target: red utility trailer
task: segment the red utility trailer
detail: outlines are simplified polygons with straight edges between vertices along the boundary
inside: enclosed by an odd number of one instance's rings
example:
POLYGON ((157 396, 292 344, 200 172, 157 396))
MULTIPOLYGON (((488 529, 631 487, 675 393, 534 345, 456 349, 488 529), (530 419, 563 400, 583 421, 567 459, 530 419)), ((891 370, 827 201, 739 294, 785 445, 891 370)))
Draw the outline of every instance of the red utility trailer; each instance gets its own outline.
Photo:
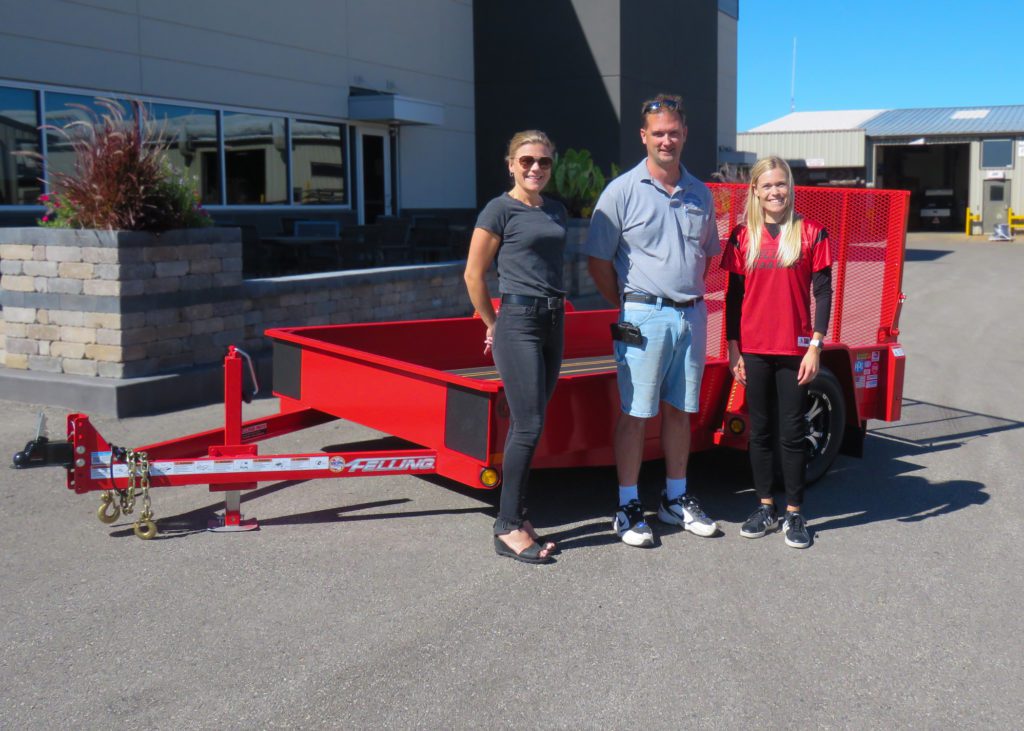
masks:
MULTIPOLYGON (((240 493, 264 481, 394 474, 438 474, 476 488, 498 486, 509 416, 501 382, 489 357, 482 354, 483 325, 478 318, 458 318, 270 329, 266 335, 273 340, 274 393, 281 401, 277 415, 242 422, 244 353, 231 347, 225 361, 225 427, 131 450, 110 446, 82 413, 67 416, 67 443, 33 442, 15 456, 15 465, 62 464, 67 468, 67 486, 77 492, 103 491, 98 516, 107 523, 132 510, 138 496, 145 506, 134 530, 143 539, 156 535, 148 488, 200 484, 226 493, 225 514, 211 521, 211 530, 247 530, 257 526, 239 513, 240 493), (260 455, 256 442, 338 418, 346 419, 404 439, 411 447, 387 451, 260 455)), ((796 188, 796 209, 826 226, 833 246, 833 313, 817 379, 813 382, 807 419, 808 479, 820 479, 840 451, 861 455, 867 419, 899 419, 906 357, 898 341, 904 247, 909 194, 901 190, 796 188)), ((613 465, 612 434, 619 403, 609 326, 617 317, 617 310, 567 311, 564 363, 533 464, 539 468, 613 465)), ((701 411, 692 421, 692 451, 721 446, 746 448, 747 430, 744 390, 729 373, 724 332, 725 272, 713 266, 708 282, 708 358, 700 395, 701 411)), ((720 234, 723 240, 742 215, 746 186, 713 185, 720 234)), ((644 459, 660 457, 658 418, 649 421, 644 459)))

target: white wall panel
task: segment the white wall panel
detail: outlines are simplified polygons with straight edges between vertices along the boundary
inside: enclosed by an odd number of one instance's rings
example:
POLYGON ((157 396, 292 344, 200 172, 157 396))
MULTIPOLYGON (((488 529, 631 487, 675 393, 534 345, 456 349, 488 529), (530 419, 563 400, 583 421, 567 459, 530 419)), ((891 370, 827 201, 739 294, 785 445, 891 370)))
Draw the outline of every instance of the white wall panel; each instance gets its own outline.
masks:
POLYGON ((737 99, 737 56, 738 52, 737 21, 724 13, 718 12, 718 92, 717 133, 718 145, 736 149, 737 99))
MULTIPOLYGON (((400 141, 400 168, 403 208, 474 208, 476 201, 475 178, 475 143, 473 134, 432 127, 411 127, 402 129, 400 141)), ((495 160, 495 165, 501 165, 500 160, 495 160)))
POLYGON ((290 79, 274 78, 230 70, 207 67, 182 62, 153 59, 143 59, 141 63, 145 86, 143 94, 232 106, 253 107, 286 113, 341 117, 347 115, 347 89, 307 83, 290 79))
POLYGON ((137 52, 139 48, 137 21, 133 15, 53 0, 35 0, 31 3, 0 0, 0 39, 9 35, 66 44, 72 47, 83 47, 102 50, 137 52))
POLYGON ((179 26, 165 21, 142 19, 140 23, 141 46, 145 57, 175 61, 181 61, 223 69, 243 71, 250 74, 289 79, 328 85, 344 85, 346 64, 343 57, 306 49, 220 33, 204 29, 179 26))
POLYGON ((345 45, 348 1, 342 0, 291 0, 284 2, 268 0, 137 0, 141 17, 170 21, 185 27, 201 28, 229 35, 255 39, 338 55, 348 54, 345 45))
POLYGON ((28 82, 83 87, 90 89, 115 91, 125 93, 140 93, 140 72, 137 54, 70 46, 66 44, 0 35, 0 73, 5 78, 28 82))
POLYGON ((473 41, 471 8, 448 0, 391 0, 387 3, 376 0, 349 0, 348 49, 353 60, 367 61, 388 69, 414 69, 425 74, 472 81, 472 51, 473 41))
POLYGON ((585 34, 595 65, 602 76, 617 76, 621 74, 620 17, 620 0, 572 0, 572 7, 585 34))
POLYGON ((89 6, 103 9, 116 11, 130 14, 134 16, 137 12, 138 8, 138 4, 137 0, 75 0, 74 4, 89 6))

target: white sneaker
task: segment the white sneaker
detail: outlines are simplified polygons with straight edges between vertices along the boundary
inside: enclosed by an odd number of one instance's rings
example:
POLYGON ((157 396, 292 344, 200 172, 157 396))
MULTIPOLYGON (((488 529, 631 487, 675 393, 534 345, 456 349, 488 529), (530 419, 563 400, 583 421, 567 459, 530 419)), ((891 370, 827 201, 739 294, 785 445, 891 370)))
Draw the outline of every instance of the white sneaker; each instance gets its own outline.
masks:
POLYGON ((654 535, 652 530, 645 521, 642 506, 639 500, 631 500, 628 504, 620 506, 614 518, 613 527, 620 539, 628 545, 638 547, 649 547, 654 545, 654 535))
POLYGON ((678 525, 698 536, 709 537, 715 534, 718 529, 717 523, 709 518, 704 512, 695 498, 687 494, 670 501, 663 492, 658 511, 658 518, 661 522, 674 525, 678 525))

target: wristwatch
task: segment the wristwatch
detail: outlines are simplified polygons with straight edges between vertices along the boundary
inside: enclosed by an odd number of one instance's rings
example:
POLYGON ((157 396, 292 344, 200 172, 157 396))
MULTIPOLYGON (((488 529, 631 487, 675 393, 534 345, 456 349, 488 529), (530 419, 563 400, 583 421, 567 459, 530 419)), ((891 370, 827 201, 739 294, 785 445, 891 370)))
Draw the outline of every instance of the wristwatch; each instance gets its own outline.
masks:
POLYGON ((821 350, 823 346, 822 340, 814 338, 809 341, 809 345, 817 348, 821 350))

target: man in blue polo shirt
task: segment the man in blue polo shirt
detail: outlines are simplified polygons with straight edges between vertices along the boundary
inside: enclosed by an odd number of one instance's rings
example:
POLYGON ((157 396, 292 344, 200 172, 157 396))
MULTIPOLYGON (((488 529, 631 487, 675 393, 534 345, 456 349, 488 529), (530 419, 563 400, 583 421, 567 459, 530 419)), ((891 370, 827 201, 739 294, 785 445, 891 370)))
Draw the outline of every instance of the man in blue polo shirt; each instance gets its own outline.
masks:
POLYGON ((658 519, 702 536, 712 536, 718 525, 706 516, 696 499, 686 491, 686 472, 690 442, 690 414, 698 412, 698 400, 705 359, 707 328, 704 280, 712 260, 721 250, 711 192, 679 163, 687 134, 685 111, 680 97, 662 94, 642 105, 641 138, 648 156, 635 167, 612 181, 601 195, 594 212, 585 249, 589 257, 589 271, 602 295, 621 310, 613 336, 621 405, 614 441, 619 487, 619 507, 612 524, 620 539, 630 546, 653 546, 654 534, 646 522, 637 487, 642 457, 646 421, 662 412, 661 438, 666 460, 666 487, 659 504, 658 519))

